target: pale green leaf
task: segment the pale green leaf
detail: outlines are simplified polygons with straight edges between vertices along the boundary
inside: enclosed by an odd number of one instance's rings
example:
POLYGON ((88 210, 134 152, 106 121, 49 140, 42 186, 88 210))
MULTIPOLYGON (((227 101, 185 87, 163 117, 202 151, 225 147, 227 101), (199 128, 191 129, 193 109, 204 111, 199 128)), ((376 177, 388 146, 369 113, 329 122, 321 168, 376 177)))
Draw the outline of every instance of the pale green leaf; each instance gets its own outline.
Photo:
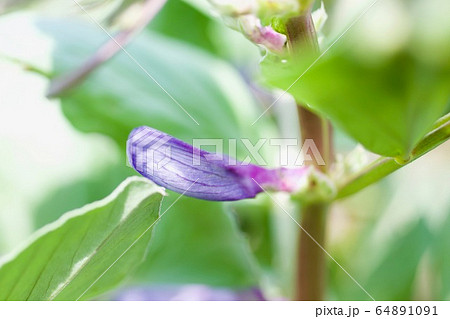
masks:
POLYGON ((123 12, 132 5, 143 1, 141 0, 88 0, 68 1, 46 0, 3 0, 0 4, 0 14, 21 10, 28 10, 47 14, 75 16, 85 16, 86 12, 95 18, 103 22, 111 22, 118 15, 123 12), (80 6, 84 9, 83 11, 80 6))
POLYGON ((142 178, 133 177, 126 180, 109 196, 104 199, 63 215, 59 220, 40 229, 22 249, 5 257, 0 267, 0 300, 68 300, 89 299, 115 286, 143 260, 152 232, 147 230, 158 218, 161 201, 164 194, 161 188, 142 178))
POLYGON ((363 285, 372 295, 377 300, 410 300, 413 296, 413 285, 420 262, 426 250, 430 245, 432 236, 428 227, 425 221, 422 219, 412 225, 388 247, 386 247, 384 256, 373 267, 368 279, 363 285))
MULTIPOLYGON (((268 118, 263 118, 254 126, 250 125, 261 112, 246 83, 236 70, 226 62, 188 44, 164 37, 147 29, 126 48, 129 55, 122 51, 95 71, 79 86, 61 96, 61 103, 64 114, 75 127, 81 131, 102 133, 111 137, 123 146, 130 131, 137 126, 144 125, 151 126, 192 143, 192 138, 239 138, 243 137, 253 139, 274 127, 268 124, 268 118)), ((4 37, 9 44, 0 44, 0 54, 21 62, 53 79, 79 68, 109 37, 95 24, 76 20, 44 19, 26 15, 12 15, 0 18, 0 36, 4 37), (16 39, 14 29, 19 29, 21 34, 20 42, 16 39)), ((224 143, 224 151, 227 152, 228 143, 224 143)), ((238 143, 238 150, 243 146, 238 143)))
MULTIPOLYGON (((242 235, 236 225, 234 216, 224 211, 222 203, 206 201, 184 197, 178 200, 163 217, 155 230, 147 258, 140 268, 138 274, 139 282, 174 284, 187 283, 204 284, 216 286, 239 287, 249 287, 257 285, 259 277, 257 264, 251 253, 248 243, 242 235)), ((174 200, 179 196, 174 195, 168 197, 174 200)), ((168 200, 165 205, 170 205, 168 200)))

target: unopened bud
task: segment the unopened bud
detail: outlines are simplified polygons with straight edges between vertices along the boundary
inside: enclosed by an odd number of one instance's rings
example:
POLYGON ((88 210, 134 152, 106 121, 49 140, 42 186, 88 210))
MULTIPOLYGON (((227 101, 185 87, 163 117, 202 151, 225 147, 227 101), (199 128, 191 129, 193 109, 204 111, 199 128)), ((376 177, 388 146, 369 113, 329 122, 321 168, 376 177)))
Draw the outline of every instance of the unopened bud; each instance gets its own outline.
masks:
POLYGON ((281 52, 283 49, 286 42, 286 36, 282 34, 277 32, 270 26, 262 26, 259 19, 252 15, 248 15, 240 18, 240 26, 243 33, 248 39, 256 44, 262 45, 271 51, 276 52, 281 52))

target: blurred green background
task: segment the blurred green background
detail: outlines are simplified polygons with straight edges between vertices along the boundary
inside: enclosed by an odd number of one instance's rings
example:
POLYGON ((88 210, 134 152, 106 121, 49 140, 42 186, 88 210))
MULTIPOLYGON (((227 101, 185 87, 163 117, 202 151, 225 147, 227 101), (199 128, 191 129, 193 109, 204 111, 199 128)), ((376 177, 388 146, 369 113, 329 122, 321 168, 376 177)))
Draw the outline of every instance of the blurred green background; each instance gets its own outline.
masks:
MULTIPOLYGON (((260 86, 258 64, 261 58, 259 50, 237 33, 228 29, 212 14, 206 2, 170 0, 159 14, 126 49, 201 125, 197 125, 123 51, 100 67, 78 86, 56 99, 45 98, 50 80, 77 68, 109 37, 72 1, 0 1, 0 151, 0 256, 8 253, 37 229, 55 220, 64 213, 107 196, 125 177, 136 174, 125 163, 125 140, 133 127, 147 125, 188 141, 197 138, 244 138, 297 137, 293 100, 286 96, 254 126, 250 125, 273 100, 274 94, 260 86)), ((450 144, 446 143, 427 155, 351 198, 336 203, 329 216, 326 242, 329 253, 378 300, 450 300, 450 144)), ((260 287, 268 299, 289 298, 292 291, 292 266, 295 259, 297 226, 263 195, 256 199, 233 203, 217 203, 185 198, 175 204, 156 227, 146 259, 121 287, 199 284, 236 290, 260 287)), ((139 14, 139 1, 80 1, 91 15, 113 33, 133 21, 139 14)), ((332 260, 328 260, 327 298, 334 300, 368 300, 367 296, 332 260)), ((336 134, 337 151, 345 155, 357 144, 339 130, 336 134)), ((331 24, 342 16, 342 5, 326 1, 331 24)), ((162 205, 167 208, 178 196, 171 192, 162 205)), ((280 194, 280 200, 294 212, 293 204, 280 194)), ((277 156, 266 150, 268 162, 277 156)), ((103 298, 114 298, 114 291, 103 298)), ((239 151, 241 159, 244 151, 241 144, 239 151)))

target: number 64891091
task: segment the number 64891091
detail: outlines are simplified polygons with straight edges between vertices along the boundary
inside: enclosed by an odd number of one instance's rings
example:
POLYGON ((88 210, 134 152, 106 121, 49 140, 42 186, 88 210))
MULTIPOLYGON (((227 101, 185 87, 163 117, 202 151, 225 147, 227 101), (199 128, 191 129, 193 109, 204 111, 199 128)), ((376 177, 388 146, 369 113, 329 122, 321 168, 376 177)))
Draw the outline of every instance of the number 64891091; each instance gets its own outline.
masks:
POLYGON ((376 314, 379 315, 408 315, 412 316, 417 315, 432 315, 436 316, 437 314, 437 307, 435 306, 429 307, 431 306, 423 306, 417 305, 419 306, 384 306, 386 307, 380 306, 376 307, 376 314))

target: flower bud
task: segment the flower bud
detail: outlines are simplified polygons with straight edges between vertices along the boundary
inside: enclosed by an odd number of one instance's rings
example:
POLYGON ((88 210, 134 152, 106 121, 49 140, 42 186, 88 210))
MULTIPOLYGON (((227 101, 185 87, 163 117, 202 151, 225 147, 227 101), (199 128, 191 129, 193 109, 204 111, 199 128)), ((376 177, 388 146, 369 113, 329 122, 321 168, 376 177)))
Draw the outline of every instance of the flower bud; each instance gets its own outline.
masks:
POLYGON ((299 2, 296 0, 247 0, 243 1, 229 0, 208 0, 222 17, 226 25, 231 28, 241 32, 251 41, 256 44, 262 46, 270 51, 277 53, 282 53, 286 42, 286 36, 274 30, 270 24, 276 19, 284 18, 288 16, 295 15, 299 10, 299 2))
POLYGON ((262 26, 259 19, 252 15, 248 15, 240 18, 239 20, 241 29, 243 34, 251 41, 256 44, 261 45, 265 47, 269 50, 275 52, 281 52, 284 48, 286 41, 286 35, 277 32, 270 26, 262 26))

